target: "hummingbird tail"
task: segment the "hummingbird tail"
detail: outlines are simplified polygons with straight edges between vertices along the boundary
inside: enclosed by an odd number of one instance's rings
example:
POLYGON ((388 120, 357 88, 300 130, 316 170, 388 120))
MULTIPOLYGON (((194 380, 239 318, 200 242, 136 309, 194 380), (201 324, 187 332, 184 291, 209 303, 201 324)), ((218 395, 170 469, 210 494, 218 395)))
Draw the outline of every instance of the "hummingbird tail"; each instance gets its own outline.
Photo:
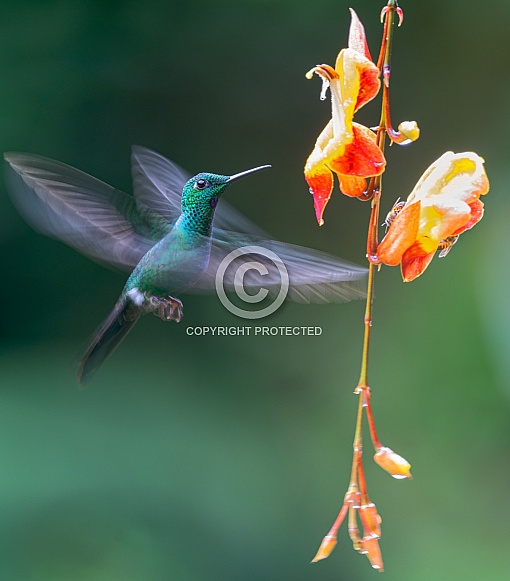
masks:
POLYGON ((121 297, 117 302, 113 310, 98 329, 90 345, 84 355, 79 365, 77 372, 77 379, 80 384, 84 385, 105 360, 109 357, 122 341, 137 321, 141 313, 140 309, 131 300, 121 297))

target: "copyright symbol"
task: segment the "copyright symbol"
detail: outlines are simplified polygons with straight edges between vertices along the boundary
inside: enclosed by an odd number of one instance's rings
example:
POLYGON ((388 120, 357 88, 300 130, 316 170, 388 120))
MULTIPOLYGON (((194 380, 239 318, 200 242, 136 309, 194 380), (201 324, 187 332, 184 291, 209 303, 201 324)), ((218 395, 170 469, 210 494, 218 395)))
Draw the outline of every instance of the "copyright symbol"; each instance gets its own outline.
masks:
MULTIPOLYGON (((232 313, 242 318, 249 319, 257 319, 265 317, 276 311, 284 301, 289 289, 289 276, 286 266, 276 253, 259 246, 244 246, 231 251, 221 262, 218 268, 215 279, 216 292, 223 306, 232 313), (271 304, 258 310, 245 310, 233 304, 227 296, 224 288, 227 269, 237 258, 252 254, 257 254, 269 260, 277 269, 279 276, 280 288, 277 296, 271 304)), ((261 275, 269 275, 269 270, 264 262, 253 260, 249 261, 243 261, 237 266, 233 279, 233 289, 241 301, 252 304, 260 303, 268 296, 269 292, 267 288, 261 288, 254 294, 247 293, 245 289, 245 276, 251 270, 255 270, 261 275)))

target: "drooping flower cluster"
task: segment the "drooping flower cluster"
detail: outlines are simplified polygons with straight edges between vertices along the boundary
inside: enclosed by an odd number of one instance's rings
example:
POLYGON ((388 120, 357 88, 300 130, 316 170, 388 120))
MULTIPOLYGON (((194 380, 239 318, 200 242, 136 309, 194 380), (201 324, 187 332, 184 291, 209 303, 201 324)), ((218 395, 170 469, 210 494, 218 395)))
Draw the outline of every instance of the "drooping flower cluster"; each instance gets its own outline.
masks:
MULTIPOLYGON (((385 570, 379 545, 382 519, 375 505, 369 498, 367 488, 362 460, 363 449, 360 440, 355 439, 351 480, 340 511, 328 534, 324 537, 312 563, 327 558, 337 544, 337 532, 348 514, 348 533, 353 544, 353 548, 361 554, 366 555, 373 568, 380 571, 385 570), (363 536, 360 535, 358 520, 362 523, 363 536)), ((387 472, 396 479, 412 479, 409 462, 389 448, 382 445, 377 435, 373 418, 370 399, 370 388, 358 388, 360 395, 360 407, 358 411, 358 422, 364 408, 366 411, 371 437, 375 450, 374 461, 387 472)))
POLYGON ((367 242, 369 269, 363 350, 360 378, 355 393, 360 396, 353 448, 354 452, 349 486, 339 513, 333 525, 323 540, 313 562, 327 558, 337 544, 337 533, 343 521, 348 517, 348 530, 354 549, 367 556, 372 566, 381 572, 384 568, 379 543, 381 532, 381 518, 368 495, 362 459, 363 453, 362 423, 366 416, 375 453, 374 461, 396 479, 410 479, 410 463, 378 440, 370 402, 371 390, 368 383, 368 357, 372 317, 374 275, 378 265, 401 266, 404 282, 412 281, 423 273, 438 250, 440 257, 446 256, 461 234, 475 225, 483 217, 484 205, 479 198, 489 191, 489 183, 484 168, 484 160, 475 153, 445 153, 425 171, 406 201, 398 201, 386 218, 387 233, 379 244, 378 225, 383 173, 386 166, 384 151, 386 139, 404 146, 419 138, 420 131, 415 121, 403 121, 395 131, 391 125, 389 100, 390 62, 393 26, 398 15, 399 26, 404 18, 396 0, 389 0, 381 15, 384 26, 383 39, 377 65, 372 62, 362 24, 352 9, 348 48, 340 50, 334 67, 319 64, 306 74, 309 79, 316 73, 323 79, 322 99, 329 87, 331 95, 332 118, 321 133, 305 166, 305 178, 313 195, 315 212, 319 224, 323 225, 323 213, 332 193, 336 173, 340 189, 346 196, 372 200, 367 242), (355 112, 378 94, 381 87, 382 78, 382 100, 380 124, 374 131, 353 121, 355 112), (364 530, 360 535, 359 522, 364 530))

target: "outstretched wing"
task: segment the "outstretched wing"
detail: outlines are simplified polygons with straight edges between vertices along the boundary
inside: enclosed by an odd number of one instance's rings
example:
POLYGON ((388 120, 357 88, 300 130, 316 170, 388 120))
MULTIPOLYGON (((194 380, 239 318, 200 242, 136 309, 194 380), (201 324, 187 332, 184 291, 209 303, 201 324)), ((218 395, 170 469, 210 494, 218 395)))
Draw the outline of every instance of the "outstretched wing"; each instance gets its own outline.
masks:
POLYGON ((228 291, 234 291, 237 273, 237 283, 242 282, 243 289, 249 294, 254 294, 261 288, 268 289, 270 297, 279 294, 282 282, 282 275, 278 267, 278 261, 273 257, 272 252, 285 266, 289 279, 288 299, 302 303, 318 303, 343 302, 366 297, 366 277, 368 272, 366 268, 352 264, 326 253, 303 247, 249 235, 233 233, 214 228, 210 262, 208 268, 188 292, 197 292, 215 289, 216 274, 221 263, 234 250, 249 246, 257 246, 270 252, 263 251, 236 256, 222 275, 223 287, 228 291), (254 266, 254 262, 260 264, 268 274, 261 274, 254 266))
POLYGON ((87 174, 62 163, 44 157, 22 153, 6 153, 4 157, 14 171, 7 171, 7 184, 12 200, 24 218, 39 232, 62 241, 96 261, 125 270, 130 271, 150 248, 171 230, 171 224, 161 215, 126 193, 122 192, 87 174))
MULTIPOLYGON (((187 172, 174 163, 157 153, 144 147, 134 145, 132 149, 131 161, 132 166, 133 189, 135 198, 162 216, 170 222, 174 222, 181 213, 181 196, 184 184, 192 177, 187 172)), ((217 227, 227 231, 244 232, 264 237, 269 236, 263 230, 222 199, 215 211, 214 223, 217 227)))
POLYGON ((192 177, 179 166, 157 153, 142 146, 134 145, 131 150, 131 169, 133 184, 133 192, 136 199, 162 216, 169 222, 174 222, 179 216, 181 212, 181 197, 184 185, 192 177))

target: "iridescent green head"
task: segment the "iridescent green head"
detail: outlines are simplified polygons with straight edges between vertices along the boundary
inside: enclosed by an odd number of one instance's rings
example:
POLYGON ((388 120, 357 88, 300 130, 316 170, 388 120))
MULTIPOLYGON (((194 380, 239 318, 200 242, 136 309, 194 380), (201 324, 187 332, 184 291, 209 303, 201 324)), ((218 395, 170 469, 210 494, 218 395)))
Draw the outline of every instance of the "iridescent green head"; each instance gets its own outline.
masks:
POLYGON ((214 214, 215 209, 224 190, 233 182, 245 176, 272 166, 264 165, 230 176, 221 175, 209 173, 200 173, 189 180, 184 186, 182 196, 181 207, 183 216, 189 221, 188 226, 192 226, 210 225, 214 214))

